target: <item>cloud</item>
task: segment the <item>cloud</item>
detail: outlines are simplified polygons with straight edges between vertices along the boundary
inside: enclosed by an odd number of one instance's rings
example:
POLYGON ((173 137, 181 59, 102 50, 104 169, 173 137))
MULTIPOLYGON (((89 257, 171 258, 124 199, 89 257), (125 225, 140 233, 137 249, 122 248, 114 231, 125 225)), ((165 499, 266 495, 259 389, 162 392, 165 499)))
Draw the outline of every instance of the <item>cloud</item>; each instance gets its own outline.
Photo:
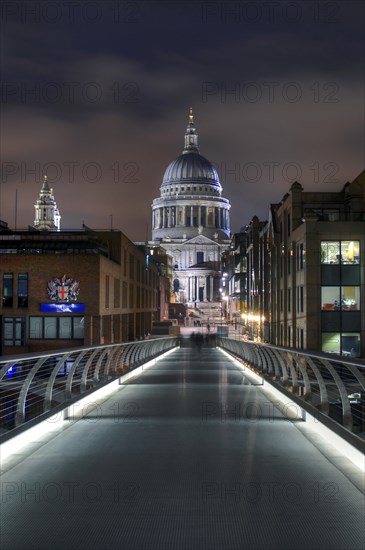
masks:
MULTIPOLYGON (((179 3, 173 4, 139 4, 139 20, 134 24, 111 24, 112 11, 103 11, 105 19, 96 26, 78 19, 75 23, 51 25, 10 23, 5 27, 2 63, 5 84, 13 84, 13 89, 1 87, 3 97, 7 94, 0 126, 3 166, 0 194, 0 217, 11 222, 16 187, 19 207, 18 223, 26 226, 33 222, 34 206, 45 167, 53 182, 64 228, 80 227, 82 221, 93 227, 110 227, 110 219, 132 239, 144 240, 146 223, 150 223, 152 199, 158 195, 163 173, 168 164, 181 153, 188 109, 192 104, 199 135, 201 153, 217 165, 226 196, 232 203, 232 226, 235 231, 256 214, 266 219, 270 202, 278 202, 289 187, 296 170, 305 189, 338 189, 363 170, 363 99, 361 25, 357 5, 349 3, 350 9, 341 15, 341 22, 316 24, 308 10, 298 24, 289 23, 281 17, 276 23, 263 19, 256 25, 245 20, 224 22, 222 2, 214 3, 217 13, 205 22, 201 12, 202 4, 179 3)), ((322 19, 330 15, 322 11, 322 19)))

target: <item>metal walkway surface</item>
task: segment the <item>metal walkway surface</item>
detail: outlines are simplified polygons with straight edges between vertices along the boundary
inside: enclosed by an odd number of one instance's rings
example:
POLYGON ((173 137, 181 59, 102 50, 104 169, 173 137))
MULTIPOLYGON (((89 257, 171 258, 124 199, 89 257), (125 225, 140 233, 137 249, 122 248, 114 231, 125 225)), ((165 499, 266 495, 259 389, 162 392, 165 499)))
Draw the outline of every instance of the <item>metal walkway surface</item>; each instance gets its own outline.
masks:
POLYGON ((90 404, 84 416, 7 470, 2 477, 0 548, 4 550, 68 550, 226 550, 361 549, 365 546, 364 523, 364 496, 344 471, 307 437, 301 421, 289 421, 268 398, 267 393, 218 349, 206 348, 199 350, 185 348, 176 350, 118 389, 98 406, 90 404))

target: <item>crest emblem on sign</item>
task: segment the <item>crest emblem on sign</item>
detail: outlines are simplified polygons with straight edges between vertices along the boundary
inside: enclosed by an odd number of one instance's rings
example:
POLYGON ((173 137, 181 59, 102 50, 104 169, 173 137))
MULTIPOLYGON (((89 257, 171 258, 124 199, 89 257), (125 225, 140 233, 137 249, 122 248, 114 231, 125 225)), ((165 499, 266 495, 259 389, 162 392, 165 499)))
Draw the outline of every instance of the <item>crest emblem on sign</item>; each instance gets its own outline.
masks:
POLYGON ((80 291, 79 285, 79 281, 75 279, 70 278, 65 275, 61 278, 56 277, 47 283, 47 289, 49 298, 54 301, 65 303, 77 301, 77 298, 80 291))

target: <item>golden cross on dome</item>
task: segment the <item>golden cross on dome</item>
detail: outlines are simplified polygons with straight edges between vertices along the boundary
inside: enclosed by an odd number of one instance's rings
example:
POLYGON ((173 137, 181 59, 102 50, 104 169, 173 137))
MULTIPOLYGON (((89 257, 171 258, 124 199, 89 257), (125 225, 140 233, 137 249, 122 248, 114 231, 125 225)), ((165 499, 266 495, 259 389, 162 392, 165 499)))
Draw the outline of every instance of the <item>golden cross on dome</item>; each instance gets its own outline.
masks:
POLYGON ((189 123, 193 123, 194 122, 193 119, 193 112, 192 107, 190 107, 189 116, 189 123))

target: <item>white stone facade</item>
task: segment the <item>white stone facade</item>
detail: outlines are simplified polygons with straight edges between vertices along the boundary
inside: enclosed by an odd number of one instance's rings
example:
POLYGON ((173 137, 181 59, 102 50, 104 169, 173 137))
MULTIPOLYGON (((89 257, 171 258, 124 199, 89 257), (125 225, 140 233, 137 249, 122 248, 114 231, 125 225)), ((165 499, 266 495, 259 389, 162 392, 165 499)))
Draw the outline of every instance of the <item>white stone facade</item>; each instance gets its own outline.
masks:
POLYGON ((160 189, 160 197, 153 200, 152 208, 152 241, 159 244, 173 257, 173 291, 178 302, 184 303, 191 307, 197 307, 203 304, 219 307, 220 300, 221 262, 221 255, 230 245, 230 202, 222 196, 222 189, 217 171, 208 160, 200 155, 198 148, 198 139, 191 110, 185 137, 185 146, 182 154, 167 167, 160 189))

